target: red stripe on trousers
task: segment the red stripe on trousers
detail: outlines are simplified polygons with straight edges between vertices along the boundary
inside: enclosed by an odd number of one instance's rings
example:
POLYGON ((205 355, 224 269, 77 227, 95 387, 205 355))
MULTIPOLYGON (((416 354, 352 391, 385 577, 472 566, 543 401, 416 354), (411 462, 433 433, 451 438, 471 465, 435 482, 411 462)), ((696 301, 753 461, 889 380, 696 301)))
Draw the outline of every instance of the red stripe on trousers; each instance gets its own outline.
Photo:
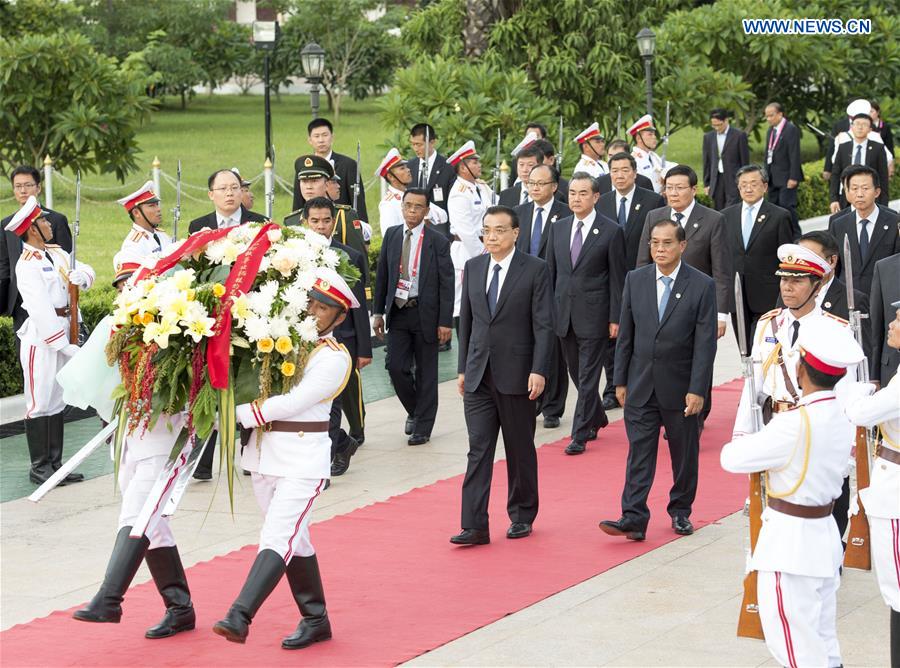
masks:
POLYGON ((900 520, 894 518, 891 522, 893 538, 893 554, 898 587, 900 587, 900 520))
POLYGON ((784 609, 782 594, 780 583, 781 573, 776 571, 775 575, 776 581, 776 591, 779 615, 781 620, 783 630, 790 668, 797 668, 797 665, 792 644, 792 640, 788 621, 784 609))
POLYGON ((301 514, 295 526, 294 532, 288 542, 288 549, 285 555, 284 560, 286 564, 289 562, 292 552, 292 544, 298 533, 303 520, 306 515, 309 511, 315 499, 319 494, 325 479, 322 479, 318 485, 313 496, 308 502, 306 507, 301 514))

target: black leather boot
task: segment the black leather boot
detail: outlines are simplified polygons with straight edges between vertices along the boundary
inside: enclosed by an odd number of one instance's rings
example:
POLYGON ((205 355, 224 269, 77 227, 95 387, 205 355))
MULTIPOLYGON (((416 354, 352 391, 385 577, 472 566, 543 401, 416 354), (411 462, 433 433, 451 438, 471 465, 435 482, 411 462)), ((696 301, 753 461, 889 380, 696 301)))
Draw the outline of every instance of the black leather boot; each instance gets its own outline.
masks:
POLYGON ((340 476, 347 472, 350 464, 350 460, 357 450, 360 444, 352 437, 347 436, 341 448, 338 448, 332 459, 331 468, 331 475, 335 477, 340 476))
POLYGON ((276 587, 285 571, 285 566, 283 558, 272 550, 266 549, 258 554, 241 591, 225 617, 214 625, 213 631, 230 641, 244 644, 246 640, 252 620, 261 605, 276 587))
POLYGON ((183 631, 194 630, 196 618, 184 569, 176 546, 148 550, 145 559, 156 586, 166 606, 166 612, 160 623, 146 631, 145 637, 150 639, 165 638, 183 631))
MULTIPOLYGON (((61 467, 64 442, 64 424, 63 413, 59 413, 47 418, 49 426, 48 429, 48 454, 54 472, 61 467)), ((67 475, 64 479, 63 483, 74 483, 84 481, 84 474, 74 472, 67 475)))
POLYGON ((29 478, 32 483, 40 485, 44 483, 53 473, 52 463, 48 451, 48 440, 49 418, 44 416, 24 420, 25 433, 30 456, 31 466, 29 472, 29 478))
POLYGON ((900 612, 892 609, 890 620, 890 637, 891 659, 891 668, 900 668, 900 612))
POLYGON ((282 649, 299 649, 304 648, 316 642, 332 639, 332 631, 327 614, 322 582, 316 555, 308 557, 293 556, 286 569, 287 578, 294 598, 302 615, 302 619, 294 633, 282 640, 282 649))
POLYGON ((123 527, 118 533, 103 582, 100 589, 87 606, 73 614, 74 618, 81 621, 104 623, 119 623, 122 615, 121 605, 125 593, 132 581, 147 551, 149 540, 146 536, 136 539, 129 537, 131 527, 123 527))

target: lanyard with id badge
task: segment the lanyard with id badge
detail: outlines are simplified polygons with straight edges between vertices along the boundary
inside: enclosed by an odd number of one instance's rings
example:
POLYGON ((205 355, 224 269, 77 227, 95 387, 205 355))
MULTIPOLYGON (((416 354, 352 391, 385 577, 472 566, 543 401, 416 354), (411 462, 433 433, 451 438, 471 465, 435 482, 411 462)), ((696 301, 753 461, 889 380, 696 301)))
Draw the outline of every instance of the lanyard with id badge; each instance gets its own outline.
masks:
POLYGON ((420 255, 424 237, 424 228, 420 232, 413 261, 410 268, 409 278, 403 278, 404 270, 402 263, 402 259, 399 267, 400 275, 395 292, 395 299, 400 300, 405 303, 410 299, 410 292, 413 281, 417 277, 420 255))

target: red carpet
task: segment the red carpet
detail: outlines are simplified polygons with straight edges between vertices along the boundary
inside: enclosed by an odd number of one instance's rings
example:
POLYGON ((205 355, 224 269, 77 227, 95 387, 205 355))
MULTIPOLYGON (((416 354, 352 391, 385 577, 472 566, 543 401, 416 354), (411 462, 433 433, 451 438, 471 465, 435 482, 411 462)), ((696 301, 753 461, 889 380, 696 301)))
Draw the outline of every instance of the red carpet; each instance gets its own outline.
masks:
MULTIPOLYGON (((671 474, 667 450, 662 440, 656 481, 650 500, 652 515, 647 541, 639 543, 608 537, 597 528, 598 520, 618 517, 627 443, 622 420, 603 431, 584 456, 564 456, 565 439, 539 448, 541 507, 532 537, 515 541, 505 540, 505 463, 497 464, 491 507, 493 544, 475 548, 454 548, 447 540, 458 529, 461 475, 314 525, 311 533, 319 555, 335 639, 297 652, 280 650, 280 638, 292 632, 300 617, 284 580, 254 619, 247 645, 230 644, 210 631, 212 624, 223 615, 241 587, 256 550, 252 545, 187 570, 198 615, 198 629, 166 640, 146 641, 142 633, 162 616, 163 608, 152 582, 132 588, 126 597, 122 624, 92 625, 71 620, 71 611, 62 611, 0 633, 0 659, 4 666, 283 665, 393 665, 422 654, 677 538, 671 531, 665 510, 671 474)), ((729 439, 741 384, 732 382, 715 389, 714 409, 701 442, 700 484, 692 519, 698 529, 742 508, 747 489, 719 467, 719 446, 729 439)))

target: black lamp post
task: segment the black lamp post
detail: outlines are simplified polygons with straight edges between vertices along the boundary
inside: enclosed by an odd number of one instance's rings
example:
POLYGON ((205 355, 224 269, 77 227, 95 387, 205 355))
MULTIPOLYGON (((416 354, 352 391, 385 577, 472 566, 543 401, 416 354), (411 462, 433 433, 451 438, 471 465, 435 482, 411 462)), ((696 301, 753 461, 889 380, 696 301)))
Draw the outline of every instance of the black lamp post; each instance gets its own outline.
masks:
POLYGON ((652 69, 652 61, 655 49, 655 34, 648 28, 642 28, 636 36, 639 52, 644 62, 646 86, 646 103, 647 113, 653 115, 652 69))
POLYGON ((274 159, 271 140, 270 82, 269 72, 270 54, 275 49, 279 35, 279 26, 277 21, 258 21, 253 23, 253 45, 264 52, 264 71, 263 75, 264 81, 265 145, 265 154, 267 159, 274 163, 274 159))
POLYGON ((311 87, 310 92, 310 97, 313 119, 318 118, 319 106, 319 86, 322 80, 323 76, 325 60, 325 52, 323 48, 314 42, 310 42, 301 51, 301 62, 305 76, 311 87))

